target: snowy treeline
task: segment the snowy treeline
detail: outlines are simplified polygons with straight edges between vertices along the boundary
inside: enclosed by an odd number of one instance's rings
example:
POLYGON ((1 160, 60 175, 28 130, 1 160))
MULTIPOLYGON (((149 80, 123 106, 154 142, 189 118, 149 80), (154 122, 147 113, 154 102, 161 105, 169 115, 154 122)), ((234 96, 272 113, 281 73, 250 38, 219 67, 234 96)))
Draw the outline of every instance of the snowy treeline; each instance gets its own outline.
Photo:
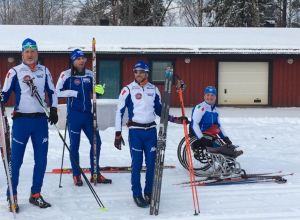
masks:
POLYGON ((59 24, 90 25, 115 25, 172 26, 227 26, 250 27, 268 26, 283 27, 300 27, 300 0, 129 0, 35 0, 0 0, 0 24, 35 24, 46 25, 51 24, 55 25, 59 24))

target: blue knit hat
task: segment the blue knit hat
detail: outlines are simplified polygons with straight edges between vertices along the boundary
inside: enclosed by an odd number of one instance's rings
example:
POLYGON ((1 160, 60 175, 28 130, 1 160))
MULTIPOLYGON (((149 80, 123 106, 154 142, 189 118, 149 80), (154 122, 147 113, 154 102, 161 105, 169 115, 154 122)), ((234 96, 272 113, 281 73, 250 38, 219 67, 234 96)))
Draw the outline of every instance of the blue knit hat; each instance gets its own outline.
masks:
POLYGON ((37 43, 33 40, 29 38, 26 38, 22 43, 22 51, 26 50, 26 49, 30 48, 34 50, 38 50, 37 43))
POLYGON ((207 86, 204 91, 205 96, 207 94, 211 94, 216 95, 217 93, 217 91, 215 87, 211 86, 207 86))
POLYGON ((78 49, 76 49, 72 51, 70 55, 70 59, 72 62, 73 64, 75 60, 80 57, 85 57, 85 55, 82 50, 78 49))
POLYGON ((146 72, 149 72, 149 66, 143 61, 138 61, 134 66, 133 70, 135 71, 136 70, 142 70, 146 72))

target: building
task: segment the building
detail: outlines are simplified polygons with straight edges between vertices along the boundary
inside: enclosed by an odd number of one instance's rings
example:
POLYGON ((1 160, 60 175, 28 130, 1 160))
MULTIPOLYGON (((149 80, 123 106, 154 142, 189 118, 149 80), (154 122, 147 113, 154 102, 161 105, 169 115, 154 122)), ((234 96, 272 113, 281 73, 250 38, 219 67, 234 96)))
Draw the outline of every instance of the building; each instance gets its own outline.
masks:
MULTIPOLYGON (((69 52, 76 48, 81 48, 91 58, 91 43, 94 36, 97 41, 97 80, 106 84, 106 93, 104 98, 117 98, 121 88, 133 80, 132 67, 135 62, 142 59, 148 62, 151 68, 150 79, 162 90, 164 69, 172 64, 175 73, 183 79, 188 86, 184 94, 186 106, 192 106, 200 102, 203 96, 203 89, 208 85, 215 85, 218 89, 218 105, 224 105, 271 106, 280 107, 300 106, 300 46, 299 42, 300 36, 300 29, 292 28, 211 28, 173 27, 83 26, 54 26, 0 25, 0 71, 2 84, 9 68, 20 62, 21 43, 25 38, 30 37, 38 42, 40 62, 49 68, 56 83, 60 72, 69 67, 69 52)), ((179 106, 179 100, 174 90, 172 97, 172 106, 179 106)), ((91 59, 87 66, 91 67, 91 59)))

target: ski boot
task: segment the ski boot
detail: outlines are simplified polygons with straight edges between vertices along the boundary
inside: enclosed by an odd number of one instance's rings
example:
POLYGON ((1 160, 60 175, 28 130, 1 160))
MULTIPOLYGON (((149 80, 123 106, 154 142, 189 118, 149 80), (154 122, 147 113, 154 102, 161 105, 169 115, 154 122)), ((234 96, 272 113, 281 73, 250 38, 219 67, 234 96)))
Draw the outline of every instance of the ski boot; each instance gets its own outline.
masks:
POLYGON ((32 204, 41 208, 46 208, 51 207, 51 204, 45 201, 41 195, 40 193, 32 193, 29 199, 29 202, 32 204))
POLYGON ((143 197, 144 196, 139 196, 137 197, 133 197, 134 201, 138 207, 145 208, 147 208, 149 206, 149 202, 148 204, 143 197))
MULTIPOLYGON (((111 184, 112 182, 112 180, 110 179, 105 178, 103 175, 99 174, 97 177, 97 183, 104 184, 111 184)), ((94 183, 94 180, 93 176, 91 176, 90 181, 92 183, 94 183)))
POLYGON ((82 186, 83 184, 83 182, 81 178, 81 175, 77 176, 73 176, 74 185, 77 186, 82 186))
POLYGON ((144 195, 144 199, 147 204, 150 204, 151 200, 151 197, 152 193, 146 193, 145 191, 144 195))

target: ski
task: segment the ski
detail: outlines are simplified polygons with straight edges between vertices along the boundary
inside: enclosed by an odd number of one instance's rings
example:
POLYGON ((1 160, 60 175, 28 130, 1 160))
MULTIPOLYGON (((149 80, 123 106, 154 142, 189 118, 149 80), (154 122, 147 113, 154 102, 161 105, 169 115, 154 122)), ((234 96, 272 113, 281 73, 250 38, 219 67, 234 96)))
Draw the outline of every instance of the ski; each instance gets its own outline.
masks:
MULTIPOLYGON (((104 166, 106 167, 101 167, 100 170, 103 173, 130 173, 132 169, 131 166, 104 166)), ((72 169, 70 168, 64 168, 62 169, 56 168, 49 171, 45 173, 56 174, 61 174, 59 173, 66 174, 72 174, 72 169)), ((172 165, 166 165, 165 164, 164 169, 175 169, 176 167, 172 165)), ((81 168, 84 173, 90 173, 90 168, 81 168)), ((143 166, 141 172, 146 172, 146 166, 143 166)))
MULTIPOLYGON (((221 178, 217 178, 211 177, 201 180, 196 180, 196 181, 191 184, 198 186, 221 185, 223 185, 242 184, 251 183, 272 182, 281 183, 286 183, 287 181, 284 177, 293 175, 295 173, 288 173, 284 174, 266 175, 254 174, 244 175, 233 177, 221 178)), ((186 186, 191 183, 188 181, 189 182, 185 182, 177 184, 178 185, 186 185, 186 186)))
MULTIPOLYGON (((281 171, 276 171, 272 172, 264 172, 260 173, 238 174, 234 176, 230 176, 231 178, 242 177, 247 178, 260 176, 264 176, 269 175, 276 176, 293 175, 293 173, 283 174, 283 172, 281 171)), ((200 182, 204 180, 222 179, 221 177, 217 176, 201 176, 204 178, 200 179, 194 181, 196 182, 200 182)), ((175 185, 179 185, 190 184, 190 181, 186 181, 184 182, 183 182, 175 184, 175 185)), ((224 178, 226 178, 225 176, 224 178)))
POLYGON ((248 184, 255 183, 265 183, 270 182, 281 183, 285 183, 288 181, 284 178, 279 176, 271 176, 265 177, 261 176, 257 178, 253 177, 249 178, 232 178, 215 180, 208 181, 210 180, 205 181, 201 181, 194 184, 197 186, 208 186, 227 185, 248 184))
POLYGON ((96 187, 97 181, 97 177, 98 179, 97 172, 98 165, 97 160, 97 135, 96 137, 97 129, 97 116, 96 92, 95 93, 96 80, 96 41, 94 37, 92 40, 92 62, 93 80, 93 95, 92 104, 93 122, 93 165, 94 171, 92 175, 94 184, 96 187))
POLYGON ((163 97, 159 128, 157 144, 156 152, 156 156, 154 176, 150 206, 150 215, 158 215, 159 210, 161 190, 163 171, 165 152, 166 145, 167 131, 169 111, 171 96, 171 92, 173 77, 173 70, 169 67, 165 72, 164 97, 163 97))
POLYGON ((0 148, 2 160, 3 162, 6 175, 9 194, 9 202, 14 218, 16 218, 17 207, 14 200, 13 193, 11 175, 11 156, 10 135, 10 129, 4 105, 3 100, 2 90, 0 88, 0 97, 1 99, 0 104, 1 108, 0 115, 1 113, 0 120, 0 148))

